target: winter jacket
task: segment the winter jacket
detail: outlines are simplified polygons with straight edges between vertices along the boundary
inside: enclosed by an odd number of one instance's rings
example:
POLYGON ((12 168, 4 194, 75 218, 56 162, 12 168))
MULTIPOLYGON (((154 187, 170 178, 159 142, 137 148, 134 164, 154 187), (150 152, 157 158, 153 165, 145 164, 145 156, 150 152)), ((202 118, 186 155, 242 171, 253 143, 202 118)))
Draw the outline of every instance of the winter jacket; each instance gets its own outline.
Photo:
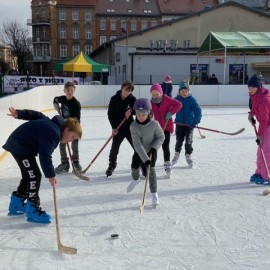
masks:
POLYGON ((164 83, 163 81, 161 85, 163 92, 163 94, 165 94, 171 97, 172 97, 172 93, 173 87, 171 81, 170 83, 166 83, 164 80, 164 83))
POLYGON ((265 133, 267 128, 270 124, 270 93, 269 89, 268 89, 263 86, 261 86, 256 92, 254 95, 251 95, 251 101, 252 105, 251 114, 255 116, 259 123, 258 134, 260 136, 264 136, 264 132, 265 133))
POLYGON ((150 159, 149 158, 147 154, 150 150, 152 148, 156 149, 158 151, 165 139, 165 136, 163 131, 161 127, 158 122, 154 120, 150 120, 147 124, 140 124, 136 121, 135 121, 130 125, 130 129, 133 143, 134 147, 135 150, 140 157, 143 163, 150 159))
POLYGON ((32 155, 39 156, 40 164, 44 174, 46 178, 51 178, 55 176, 54 167, 52 161, 52 154, 59 143, 62 135, 62 130, 64 119, 60 116, 55 116, 51 119, 47 117, 43 114, 39 112, 30 110, 17 110, 18 114, 18 119, 31 120, 21 125, 13 131, 3 146, 4 149, 12 153, 20 155, 32 155))
POLYGON ((57 102, 61 104, 61 113, 64 119, 71 117, 77 118, 80 122, 81 114, 81 105, 79 101, 74 97, 72 99, 68 100, 65 95, 61 95, 63 96, 55 97, 53 103, 57 103, 57 102))
MULTIPOLYGON (((157 104, 155 103, 151 100, 152 106, 153 116, 154 114, 154 119, 158 121, 163 129, 166 123, 166 116, 168 112, 171 112, 172 116, 173 115, 179 111, 180 109, 181 111, 182 106, 181 102, 178 101, 166 95, 163 95, 162 98, 161 102, 157 104)), ((173 133, 174 129, 173 119, 170 119, 167 124, 165 129, 171 133, 173 133)))
MULTIPOLYGON (((126 98, 123 100, 121 97, 121 90, 118 90, 115 95, 111 97, 111 99, 109 103, 107 115, 112 128, 112 129, 116 129, 120 122, 124 119, 126 111, 130 109, 133 110, 133 107, 136 100, 136 98, 131 94, 126 98)), ((129 131, 130 124, 134 121, 132 114, 127 120, 124 125, 120 128, 119 132, 125 132, 129 131)))
POLYGON ((180 95, 176 95, 175 99, 181 102, 183 106, 183 108, 176 114, 175 121, 177 123, 185 124, 194 128, 196 125, 200 123, 202 115, 201 109, 197 102, 195 98, 190 94, 188 97, 184 98, 180 95))

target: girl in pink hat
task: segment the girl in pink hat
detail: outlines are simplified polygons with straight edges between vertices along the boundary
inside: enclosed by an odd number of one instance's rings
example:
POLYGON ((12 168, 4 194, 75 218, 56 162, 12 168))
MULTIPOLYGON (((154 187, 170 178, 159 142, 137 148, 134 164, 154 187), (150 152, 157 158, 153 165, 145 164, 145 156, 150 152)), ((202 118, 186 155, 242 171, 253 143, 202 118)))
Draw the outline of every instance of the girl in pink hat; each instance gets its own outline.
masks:
POLYGON ((167 175, 171 174, 170 148, 170 136, 174 130, 174 126, 172 116, 178 112, 182 107, 182 103, 172 98, 167 95, 163 94, 162 88, 160 84, 156 83, 151 86, 150 92, 152 96, 151 100, 152 106, 152 110, 154 118, 159 122, 164 131, 165 139, 162 145, 163 152, 164 156, 164 168, 167 175))
POLYGON ((164 94, 168 95, 168 96, 172 97, 172 92, 173 88, 172 83, 172 79, 170 75, 166 75, 165 80, 161 85, 163 93, 164 94))

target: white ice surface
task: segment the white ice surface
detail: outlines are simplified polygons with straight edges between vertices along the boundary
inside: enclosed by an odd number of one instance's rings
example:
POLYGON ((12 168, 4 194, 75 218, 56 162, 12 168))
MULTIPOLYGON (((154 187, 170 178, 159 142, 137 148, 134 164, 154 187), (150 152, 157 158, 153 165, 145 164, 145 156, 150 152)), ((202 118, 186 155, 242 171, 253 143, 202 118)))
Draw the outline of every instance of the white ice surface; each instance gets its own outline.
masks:
MULTIPOLYGON (((161 270, 231 270, 270 269, 270 197, 261 195, 267 187, 248 183, 250 176, 254 173, 257 148, 253 129, 247 121, 247 108, 203 108, 202 126, 224 131, 233 132, 245 126, 245 131, 236 137, 201 130, 206 139, 201 139, 197 130, 194 131, 194 169, 188 169, 182 154, 179 163, 175 166, 170 179, 166 179, 163 168, 163 155, 161 149, 158 154, 157 170, 160 207, 152 210, 150 194, 148 193, 145 210, 140 214, 139 207, 142 199, 144 180, 140 183, 132 193, 126 193, 126 189, 131 179, 130 168, 132 149, 126 141, 122 144, 118 158, 118 166, 113 176, 107 179, 104 174, 108 164, 110 143, 92 165, 87 173, 91 178, 90 183, 79 179, 71 173, 59 176, 57 189, 62 243, 66 246, 76 247, 79 252, 75 255, 60 254, 57 250, 53 197, 52 189, 47 179, 43 178, 40 193, 42 208, 52 215, 52 222, 48 226, 26 222, 25 216, 13 217, 6 216, 11 192, 16 189, 20 179, 20 173, 10 154, 0 165, 0 269, 29 270, 49 269, 54 270, 69 270, 73 269, 88 270, 146 270, 150 269, 161 270), (119 238, 113 240, 109 237, 114 233, 119 234, 119 238)), ((82 122, 84 129, 84 135, 79 145, 82 167, 86 167, 109 137, 111 131, 105 109, 82 110, 82 122)), ((55 166, 59 164, 59 152, 57 148, 53 157, 55 166)), ((174 153, 175 135, 171 136, 171 157, 174 153)))

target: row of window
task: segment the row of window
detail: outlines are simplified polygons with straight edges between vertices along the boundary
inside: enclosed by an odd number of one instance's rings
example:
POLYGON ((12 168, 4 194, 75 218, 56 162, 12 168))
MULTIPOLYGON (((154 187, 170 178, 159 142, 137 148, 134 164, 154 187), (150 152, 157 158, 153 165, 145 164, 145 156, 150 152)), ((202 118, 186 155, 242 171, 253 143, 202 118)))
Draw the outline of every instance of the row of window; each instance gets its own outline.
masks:
MULTIPOLYGON (((116 31, 117 27, 116 26, 116 20, 110 20, 109 23, 109 29, 112 31, 116 31)), ((134 32, 138 31, 137 26, 137 22, 138 21, 134 20, 130 22, 130 27, 131 31, 135 31, 134 32)), ((107 27, 107 21, 105 20, 100 20, 100 29, 101 31, 105 31, 107 27)), ((141 23, 141 30, 147 29, 147 20, 142 20, 141 23)), ((124 19, 122 22, 121 20, 121 28, 126 29, 127 29, 127 23, 124 19)), ((152 20, 151 23, 151 27, 153 27, 157 25, 157 21, 156 20, 152 20)))

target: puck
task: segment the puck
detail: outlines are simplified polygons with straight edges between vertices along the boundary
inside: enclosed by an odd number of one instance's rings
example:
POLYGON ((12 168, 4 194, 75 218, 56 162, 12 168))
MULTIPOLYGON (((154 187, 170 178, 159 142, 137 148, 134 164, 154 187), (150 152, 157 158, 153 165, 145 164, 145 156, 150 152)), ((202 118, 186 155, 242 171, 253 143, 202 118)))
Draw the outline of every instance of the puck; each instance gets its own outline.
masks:
POLYGON ((117 234, 111 234, 111 238, 113 238, 114 239, 119 237, 119 235, 117 234))

